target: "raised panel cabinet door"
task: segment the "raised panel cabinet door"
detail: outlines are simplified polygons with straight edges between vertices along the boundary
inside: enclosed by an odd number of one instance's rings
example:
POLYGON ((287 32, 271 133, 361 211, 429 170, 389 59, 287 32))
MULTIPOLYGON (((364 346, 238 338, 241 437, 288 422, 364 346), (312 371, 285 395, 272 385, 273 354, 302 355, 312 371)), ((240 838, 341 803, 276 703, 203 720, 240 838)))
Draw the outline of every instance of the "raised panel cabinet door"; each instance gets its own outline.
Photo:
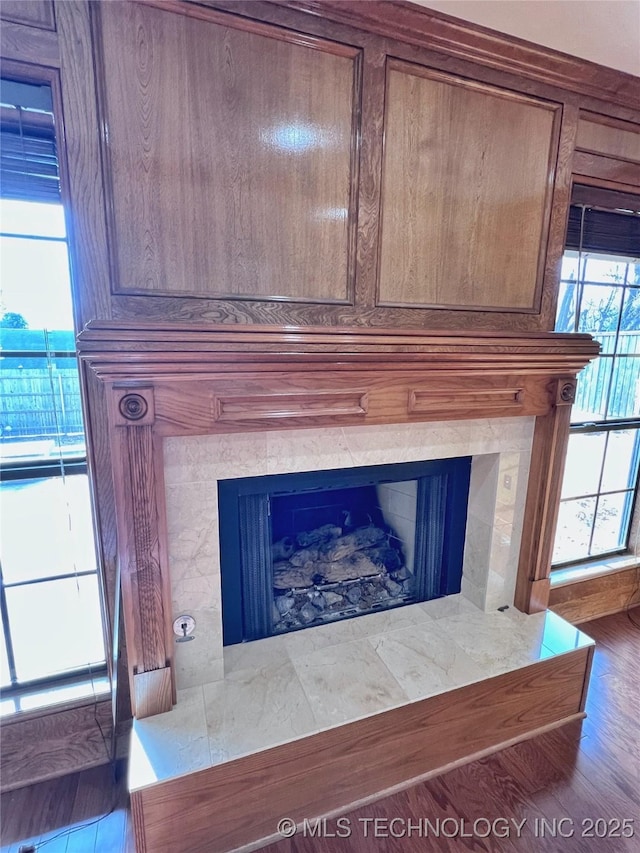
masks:
POLYGON ((489 86, 459 79, 404 62, 389 60, 387 67, 380 265, 379 270, 378 303, 384 305, 535 312, 539 309, 557 146, 559 106, 489 86))
POLYGON ((53 0, 3 0, 0 4, 0 18, 9 21, 51 31, 56 31, 53 0))
POLYGON ((194 6, 112 3, 94 4, 102 58, 102 96, 114 283, 115 293, 334 302, 352 302, 354 276, 360 52, 354 48, 320 40, 194 6))

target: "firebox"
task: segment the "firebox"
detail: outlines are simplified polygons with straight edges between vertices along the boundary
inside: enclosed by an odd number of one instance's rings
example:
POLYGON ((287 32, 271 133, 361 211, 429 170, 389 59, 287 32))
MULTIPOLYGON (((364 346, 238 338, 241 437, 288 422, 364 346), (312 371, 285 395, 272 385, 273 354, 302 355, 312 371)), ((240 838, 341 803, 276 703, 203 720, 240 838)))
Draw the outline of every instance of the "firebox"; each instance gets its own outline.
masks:
POLYGON ((219 480, 220 544, 224 645, 236 644, 460 592, 471 464, 471 456, 451 459, 219 480))

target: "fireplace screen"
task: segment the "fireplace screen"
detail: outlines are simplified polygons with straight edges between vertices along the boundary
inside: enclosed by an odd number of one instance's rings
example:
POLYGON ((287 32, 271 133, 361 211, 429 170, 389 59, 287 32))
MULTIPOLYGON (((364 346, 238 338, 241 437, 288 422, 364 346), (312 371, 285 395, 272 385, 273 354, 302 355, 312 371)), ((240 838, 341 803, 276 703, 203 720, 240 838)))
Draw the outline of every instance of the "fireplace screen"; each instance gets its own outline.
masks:
POLYGON ((274 635, 459 592, 460 588, 471 460, 467 458, 238 479, 219 482, 224 641, 227 645, 274 635))

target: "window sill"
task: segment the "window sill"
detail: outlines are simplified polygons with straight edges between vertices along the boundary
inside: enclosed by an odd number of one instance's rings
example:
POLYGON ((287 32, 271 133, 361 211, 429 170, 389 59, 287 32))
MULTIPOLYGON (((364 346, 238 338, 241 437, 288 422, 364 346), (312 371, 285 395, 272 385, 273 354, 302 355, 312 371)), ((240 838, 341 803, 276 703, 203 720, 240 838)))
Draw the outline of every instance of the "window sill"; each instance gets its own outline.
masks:
POLYGON ((110 682, 108 676, 103 675, 92 679, 82 678, 75 682, 25 691, 8 697, 4 695, 0 701, 0 718, 4 724, 14 720, 38 716, 44 713, 54 713, 60 711, 83 706, 108 699, 110 694, 110 682))
POLYGON ((629 554, 610 558, 597 562, 583 563, 562 569, 552 570, 550 578, 551 587, 556 588, 623 571, 637 569, 640 565, 640 557, 629 554))

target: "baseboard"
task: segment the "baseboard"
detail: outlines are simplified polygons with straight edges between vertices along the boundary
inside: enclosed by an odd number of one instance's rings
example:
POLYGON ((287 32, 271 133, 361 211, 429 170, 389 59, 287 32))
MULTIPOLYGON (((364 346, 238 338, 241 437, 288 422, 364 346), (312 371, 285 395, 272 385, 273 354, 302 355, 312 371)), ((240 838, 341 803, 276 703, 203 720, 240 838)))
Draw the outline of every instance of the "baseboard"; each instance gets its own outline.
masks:
POLYGON ((593 577, 551 588, 549 603, 549 609, 574 624, 579 624, 616 613, 640 604, 640 567, 634 567, 593 577))
POLYGON ((2 774, 0 790, 7 791, 108 763, 111 759, 112 739, 112 706, 109 698, 98 702, 26 718, 14 717, 3 720, 0 744, 0 759, 2 774))

